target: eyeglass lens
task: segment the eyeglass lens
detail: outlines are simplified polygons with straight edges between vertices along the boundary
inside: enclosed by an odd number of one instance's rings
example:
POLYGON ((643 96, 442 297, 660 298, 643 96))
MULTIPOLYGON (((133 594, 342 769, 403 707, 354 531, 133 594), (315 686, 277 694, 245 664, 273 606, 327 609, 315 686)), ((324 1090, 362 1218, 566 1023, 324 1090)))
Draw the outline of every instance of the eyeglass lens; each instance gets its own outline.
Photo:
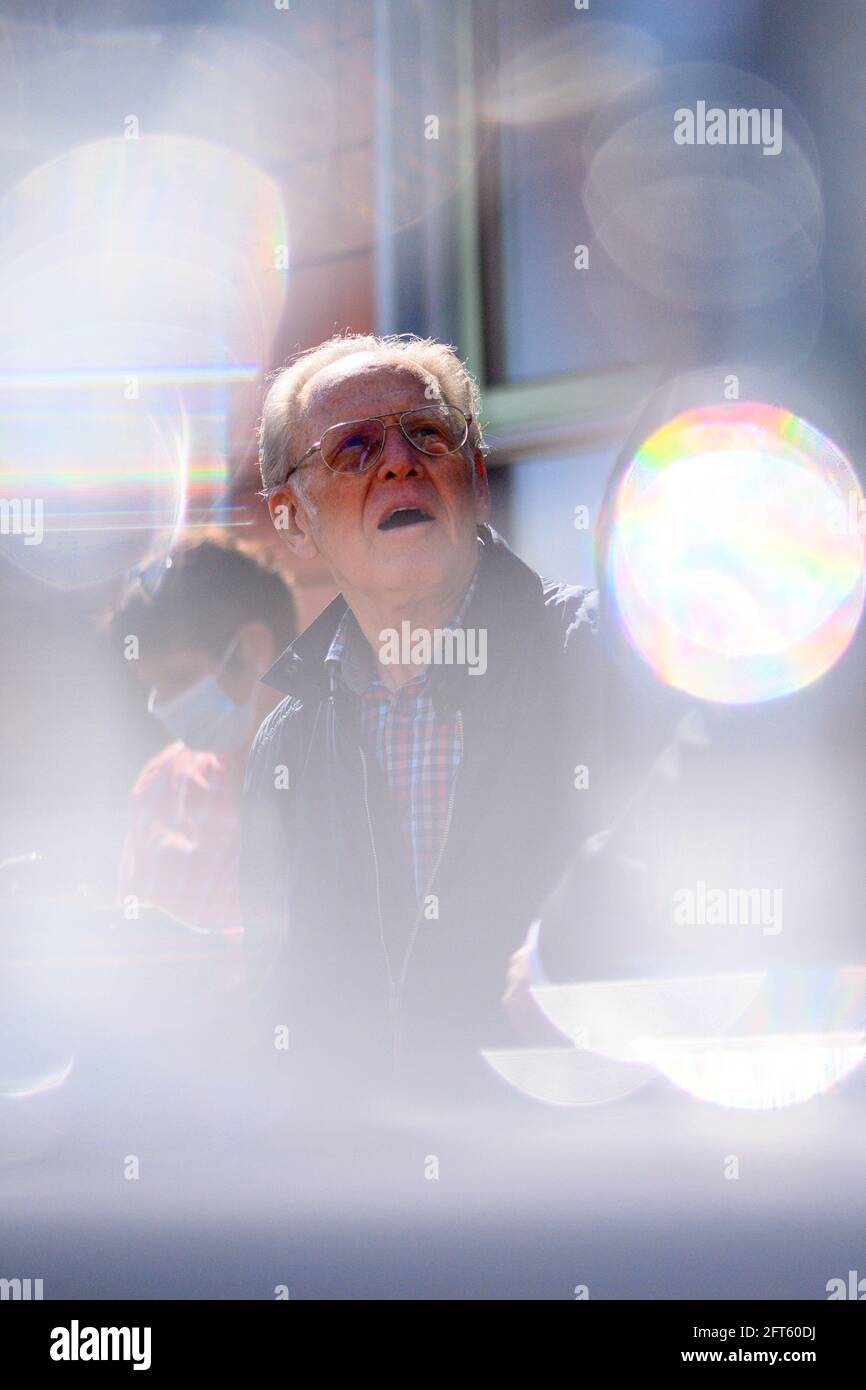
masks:
MULTIPOLYGON (((364 420, 333 426, 322 436, 321 452, 326 464, 336 472, 362 473, 375 462, 383 448, 386 430, 382 420, 364 420)), ((405 435, 415 448, 430 456, 439 456, 452 452, 465 442, 467 430, 466 420, 461 412, 452 407, 432 406, 404 413, 401 419, 401 426, 405 435)))

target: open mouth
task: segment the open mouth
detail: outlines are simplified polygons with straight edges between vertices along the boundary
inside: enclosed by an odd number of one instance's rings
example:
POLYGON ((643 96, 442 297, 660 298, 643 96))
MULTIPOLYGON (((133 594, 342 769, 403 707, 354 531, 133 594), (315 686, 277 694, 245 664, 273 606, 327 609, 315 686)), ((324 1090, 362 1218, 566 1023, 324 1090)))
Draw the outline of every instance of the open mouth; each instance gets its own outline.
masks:
POLYGON ((384 517, 378 525, 378 529, 384 531, 413 526, 425 522, 429 522, 433 520, 432 516, 424 510, 416 507, 398 507, 384 517))

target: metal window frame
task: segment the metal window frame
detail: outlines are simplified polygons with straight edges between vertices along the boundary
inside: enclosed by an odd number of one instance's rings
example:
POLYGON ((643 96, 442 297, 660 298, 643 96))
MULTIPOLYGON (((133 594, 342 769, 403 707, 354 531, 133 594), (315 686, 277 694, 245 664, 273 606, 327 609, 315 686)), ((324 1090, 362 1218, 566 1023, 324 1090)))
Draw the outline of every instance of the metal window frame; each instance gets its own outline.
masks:
MULTIPOLYGON (((596 369, 518 383, 493 384, 486 377, 482 261, 483 210, 478 168, 478 106, 476 98, 478 0, 437 0, 437 6, 408 7, 405 0, 375 0, 377 193, 380 233, 377 243, 377 332, 405 332, 408 318, 415 330, 452 339, 479 383, 483 403, 482 424, 491 449, 491 464, 529 458, 564 448, 580 452, 617 445, 628 435, 635 416, 660 379, 658 369, 633 366, 596 369), (454 111, 455 148, 449 149, 450 173, 456 191, 445 227, 440 215, 431 231, 424 217, 411 229, 394 230, 394 185, 408 172, 401 165, 400 129, 423 118, 419 101, 431 95, 424 73, 406 62, 406 52, 437 52, 441 70, 451 74, 448 111, 454 111), (433 319, 439 310, 437 284, 447 300, 444 326, 433 319)), ((422 177, 418 190, 419 207, 430 206, 430 195, 422 177)), ((435 177, 442 178, 441 154, 435 177)))

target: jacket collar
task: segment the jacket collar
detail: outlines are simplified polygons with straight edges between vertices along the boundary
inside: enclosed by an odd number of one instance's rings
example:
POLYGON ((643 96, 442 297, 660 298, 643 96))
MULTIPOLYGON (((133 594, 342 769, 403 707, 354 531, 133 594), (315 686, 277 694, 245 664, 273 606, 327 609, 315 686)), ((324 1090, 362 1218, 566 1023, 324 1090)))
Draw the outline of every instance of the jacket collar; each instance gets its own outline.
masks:
MULTIPOLYGON (((519 610, 540 596, 542 589, 540 577, 517 557, 502 537, 486 523, 478 528, 481 552, 477 587, 465 619, 466 626, 487 627, 490 632, 501 634, 505 631, 504 618, 511 632, 520 632, 519 610), (504 602, 504 590, 508 591, 508 600, 504 602)), ((346 599, 340 593, 323 611, 289 646, 261 678, 262 682, 286 695, 302 698, 327 691, 329 676, 327 655, 338 627, 348 610, 346 599)), ((467 677, 467 672, 457 667, 441 667, 435 673, 442 683, 467 677)), ((488 644, 496 651, 496 642, 488 644)))

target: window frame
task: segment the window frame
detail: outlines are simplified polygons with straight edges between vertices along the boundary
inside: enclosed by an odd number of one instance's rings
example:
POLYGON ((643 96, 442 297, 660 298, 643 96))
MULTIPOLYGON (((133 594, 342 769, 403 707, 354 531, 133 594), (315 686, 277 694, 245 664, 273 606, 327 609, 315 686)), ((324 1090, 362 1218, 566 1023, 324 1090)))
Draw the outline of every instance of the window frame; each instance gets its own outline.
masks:
POLYGON ((634 420, 662 377, 659 368, 630 364, 511 383, 491 383, 486 372, 483 245, 487 171, 479 167, 479 84, 482 6, 475 0, 437 0, 436 8, 407 6, 404 0, 374 0, 376 75, 376 201, 379 230, 376 259, 376 327, 380 333, 415 331, 452 340, 480 386, 482 405, 481 423, 491 449, 490 464, 495 466, 550 453, 553 448, 573 448, 576 454, 605 447, 616 450, 630 434, 634 420), (438 143, 429 164, 417 161, 417 144, 427 112, 437 108, 453 113, 453 137, 438 143), (409 228, 394 226, 394 210, 402 187, 411 179, 421 207, 436 209, 409 228), (404 55, 436 53, 439 69, 430 75, 404 55), (441 203, 443 180, 450 180, 455 193, 444 216, 441 203))

